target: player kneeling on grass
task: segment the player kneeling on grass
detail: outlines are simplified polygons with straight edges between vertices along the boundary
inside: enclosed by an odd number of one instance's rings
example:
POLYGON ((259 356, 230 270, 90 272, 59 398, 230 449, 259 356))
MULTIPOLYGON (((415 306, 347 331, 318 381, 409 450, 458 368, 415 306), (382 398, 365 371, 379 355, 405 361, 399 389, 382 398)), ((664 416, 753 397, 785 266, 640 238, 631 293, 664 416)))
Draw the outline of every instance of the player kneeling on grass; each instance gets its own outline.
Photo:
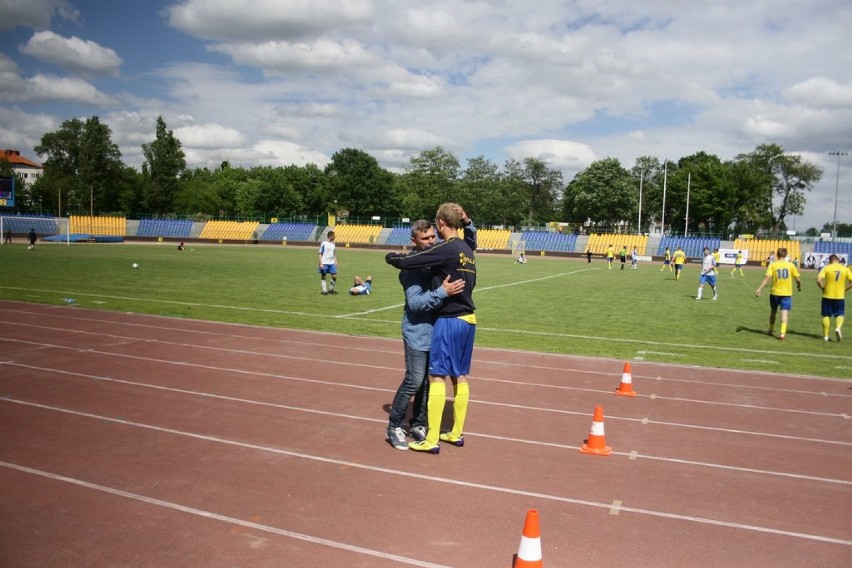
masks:
POLYGON ((704 286, 706 284, 710 285, 714 293, 713 300, 717 300, 717 285, 716 270, 717 262, 714 255, 710 253, 709 248, 704 247, 704 255, 697 293, 696 300, 701 300, 704 286))
POLYGON ((355 275, 353 286, 349 290, 350 295, 367 295, 371 294, 372 276, 368 275, 366 279, 362 279, 359 275, 355 275))

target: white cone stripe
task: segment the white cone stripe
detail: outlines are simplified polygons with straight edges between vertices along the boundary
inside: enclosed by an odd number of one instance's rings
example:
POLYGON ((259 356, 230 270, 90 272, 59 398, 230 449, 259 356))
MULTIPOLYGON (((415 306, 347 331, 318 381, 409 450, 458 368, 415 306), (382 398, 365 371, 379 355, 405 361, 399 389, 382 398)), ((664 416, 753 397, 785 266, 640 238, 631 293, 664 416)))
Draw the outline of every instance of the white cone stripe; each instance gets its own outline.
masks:
POLYGON ((598 436, 605 436, 604 426, 604 422, 592 422, 591 431, 591 435, 598 436))
POLYGON ((535 561, 542 560, 541 543, 539 538, 531 538, 524 536, 522 536, 518 552, 518 559, 526 561, 535 561))
POLYGON ((632 378, 631 374, 627 373, 626 373, 622 375, 621 383, 632 383, 632 378))

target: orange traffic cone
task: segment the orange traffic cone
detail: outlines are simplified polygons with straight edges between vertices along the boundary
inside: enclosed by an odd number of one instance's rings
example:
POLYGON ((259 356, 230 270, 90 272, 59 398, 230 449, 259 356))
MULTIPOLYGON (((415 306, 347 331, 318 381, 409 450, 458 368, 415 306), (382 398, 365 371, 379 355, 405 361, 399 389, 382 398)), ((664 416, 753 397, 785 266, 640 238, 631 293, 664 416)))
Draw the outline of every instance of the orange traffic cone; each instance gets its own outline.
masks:
POLYGON ((603 406, 596 406, 594 410, 593 420, 589 437, 587 442, 583 444, 579 451, 583 453, 594 454, 606 456, 610 455, 613 448, 606 446, 605 435, 603 410, 603 406))
POLYGON ((539 522, 538 514, 537 510, 530 509, 527 513, 518 552, 513 563, 513 568, 543 568, 539 522))
POLYGON ((623 396, 635 397, 636 393, 632 387, 632 383, 631 366, 630 362, 625 362, 622 377, 619 387, 615 392, 616 395, 623 396))

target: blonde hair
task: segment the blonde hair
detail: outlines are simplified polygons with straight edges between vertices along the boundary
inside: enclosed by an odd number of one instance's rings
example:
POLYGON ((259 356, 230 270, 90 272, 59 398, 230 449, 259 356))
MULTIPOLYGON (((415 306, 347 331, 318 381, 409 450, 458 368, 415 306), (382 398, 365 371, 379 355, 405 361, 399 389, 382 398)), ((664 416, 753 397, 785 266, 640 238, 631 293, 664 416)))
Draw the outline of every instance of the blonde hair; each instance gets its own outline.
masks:
POLYGON ((436 220, 440 220, 450 227, 457 229, 463 228, 462 218, 460 213, 462 210, 460 205, 456 203, 444 203, 440 205, 436 214, 436 220))

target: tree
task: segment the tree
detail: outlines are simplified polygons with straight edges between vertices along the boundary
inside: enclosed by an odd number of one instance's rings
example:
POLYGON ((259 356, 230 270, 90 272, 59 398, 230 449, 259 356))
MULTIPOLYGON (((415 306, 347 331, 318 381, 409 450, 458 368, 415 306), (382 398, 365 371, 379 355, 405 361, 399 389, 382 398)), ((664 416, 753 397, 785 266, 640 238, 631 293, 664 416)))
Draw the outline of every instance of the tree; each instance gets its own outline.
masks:
POLYGON ((737 161, 743 163, 752 170, 750 178, 763 184, 762 188, 757 188, 757 193, 769 196, 763 200, 764 204, 768 204, 773 234, 779 234, 785 226, 784 220, 787 215, 803 215, 806 202, 806 192, 811 190, 814 184, 821 179, 823 172, 821 168, 805 160, 799 155, 785 154, 783 148, 776 144, 764 144, 758 146, 753 152, 738 156, 737 161))
POLYGON ((351 216, 382 215, 394 215, 398 209, 393 189, 393 175, 379 166, 376 159, 362 150, 348 148, 335 152, 325 170, 333 199, 336 204, 333 208, 337 211, 348 211, 351 216))
POLYGON ((534 217, 543 223, 554 218, 556 201, 561 197, 562 175, 561 171, 549 168, 545 162, 539 159, 530 157, 524 159, 523 165, 513 160, 507 161, 505 168, 508 177, 521 182, 524 190, 519 196, 518 205, 524 208, 529 226, 533 225, 534 217))
POLYGON ((610 227, 616 223, 633 219, 635 214, 638 190, 630 173, 622 167, 617 158, 606 158, 593 163, 585 170, 578 173, 566 188, 563 203, 563 213, 567 221, 582 223, 588 219, 597 224, 610 227))
POLYGON ((120 189, 124 174, 119 147, 111 141, 111 129, 99 121, 96 115, 83 122, 76 118, 64 121, 58 131, 43 135, 40 143, 34 150, 41 156, 48 156, 43 160, 44 174, 39 190, 43 198, 47 194, 56 196, 56 207, 60 215, 65 211, 77 213, 100 211, 113 211, 121 208, 120 189))
POLYGON ((410 159, 410 165, 406 173, 398 178, 398 192, 402 213, 413 218, 431 218, 437 210, 438 206, 442 203, 456 200, 458 196, 458 185, 460 174, 460 163, 455 155, 439 146, 433 149, 424 151, 410 159))
POLYGON ((141 145, 145 161, 142 167, 143 174, 147 180, 145 200, 145 204, 150 211, 160 213, 171 212, 174 199, 178 191, 179 185, 179 177, 186 168, 185 155, 180 141, 174 137, 173 131, 167 129, 165 121, 159 116, 156 123, 156 137, 153 142, 141 145))
POLYGON ((660 219, 660 215, 662 204, 662 185, 658 182, 662 181, 663 166, 658 158, 651 156, 640 156, 630 171, 638 191, 642 191, 637 198, 637 208, 642 207, 637 212, 638 232, 650 232, 645 229, 652 225, 655 221, 660 219))

